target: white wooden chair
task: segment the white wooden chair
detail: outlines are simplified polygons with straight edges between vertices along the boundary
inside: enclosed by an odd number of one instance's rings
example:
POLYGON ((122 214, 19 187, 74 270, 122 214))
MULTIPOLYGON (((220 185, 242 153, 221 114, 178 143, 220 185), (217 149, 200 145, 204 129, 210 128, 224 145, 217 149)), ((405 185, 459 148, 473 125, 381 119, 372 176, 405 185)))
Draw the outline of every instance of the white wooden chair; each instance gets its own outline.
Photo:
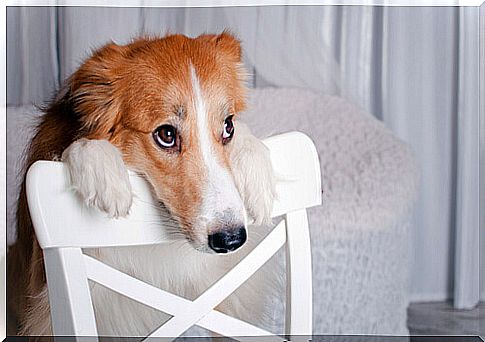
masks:
POLYGON ((166 237, 159 227, 139 225, 145 215, 154 216, 154 207, 140 204, 153 201, 148 186, 143 179, 134 174, 130 175, 135 197, 129 218, 110 219, 98 210, 87 208, 69 188, 68 169, 60 162, 39 161, 32 165, 27 174, 27 194, 29 207, 38 240, 44 254, 54 335, 97 336, 97 328, 88 283, 89 279, 141 303, 172 315, 171 319, 151 334, 150 337, 178 337, 191 326, 196 325, 225 336, 260 336, 273 334, 213 309, 250 277, 286 243, 287 267, 287 297, 285 329, 287 335, 312 335, 312 276, 310 242, 306 208, 321 204, 321 182, 319 161, 315 147, 310 139, 302 133, 292 132, 268 138, 264 142, 270 150, 273 166, 279 178, 285 179, 277 183, 277 198, 273 211, 273 217, 283 216, 282 220, 259 245, 209 289, 193 301, 188 300, 154 287, 119 271, 83 253, 81 248, 156 244, 166 242, 166 237))

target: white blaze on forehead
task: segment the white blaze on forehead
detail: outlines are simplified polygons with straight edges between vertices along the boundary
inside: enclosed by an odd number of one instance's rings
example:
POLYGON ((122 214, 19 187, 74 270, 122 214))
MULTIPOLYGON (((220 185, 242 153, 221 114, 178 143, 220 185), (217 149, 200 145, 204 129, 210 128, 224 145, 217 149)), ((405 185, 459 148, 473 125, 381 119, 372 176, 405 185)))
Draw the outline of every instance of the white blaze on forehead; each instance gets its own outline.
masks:
MULTIPOLYGON (((208 123, 208 112, 205 99, 202 92, 195 68, 191 65, 190 67, 194 109, 196 114, 198 143, 203 159, 207 177, 206 184, 202 187, 205 189, 201 211, 201 218, 209 223, 219 218, 225 213, 229 211, 233 214, 234 224, 243 222, 246 226, 246 216, 242 201, 229 171, 220 164, 213 147, 214 141, 211 139, 212 131, 208 123)), ((220 131, 222 135, 223 124, 221 121, 220 131)))

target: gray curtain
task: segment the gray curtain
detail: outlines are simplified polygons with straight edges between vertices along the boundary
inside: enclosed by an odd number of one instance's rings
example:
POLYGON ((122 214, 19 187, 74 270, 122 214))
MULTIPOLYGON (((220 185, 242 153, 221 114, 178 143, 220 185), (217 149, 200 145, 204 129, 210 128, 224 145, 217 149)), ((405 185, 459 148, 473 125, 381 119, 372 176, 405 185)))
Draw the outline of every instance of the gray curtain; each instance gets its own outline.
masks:
POLYGON ((240 37, 244 45, 246 64, 253 74, 252 86, 272 85, 310 88, 325 93, 340 95, 381 119, 393 132, 411 146, 421 166, 421 188, 416 209, 413 237, 411 298, 420 301, 454 299, 456 308, 472 307, 478 302, 480 285, 480 257, 484 266, 485 252, 480 256, 479 200, 479 120, 479 55, 478 32, 480 21, 478 8, 337 6, 270 6, 264 7, 174 8, 95 8, 91 7, 27 8, 7 8, 8 104, 13 105, 42 102, 49 98, 57 86, 75 69, 90 50, 110 40, 122 44, 141 34, 184 33, 193 36, 206 32, 218 32, 228 27, 240 37))
POLYGON ((480 281, 481 293, 480 297, 483 302, 485 298, 485 222, 485 196, 485 120, 485 90, 485 68, 484 64, 485 58, 485 7, 483 4, 480 8, 479 21, 479 31, 481 32, 480 39, 480 84, 479 89, 481 89, 480 94, 480 124, 479 128, 480 134, 480 142, 479 146, 480 152, 479 175, 480 181, 480 198, 479 202, 481 210, 480 211, 480 217, 479 221, 480 229, 480 275, 481 279, 480 281))

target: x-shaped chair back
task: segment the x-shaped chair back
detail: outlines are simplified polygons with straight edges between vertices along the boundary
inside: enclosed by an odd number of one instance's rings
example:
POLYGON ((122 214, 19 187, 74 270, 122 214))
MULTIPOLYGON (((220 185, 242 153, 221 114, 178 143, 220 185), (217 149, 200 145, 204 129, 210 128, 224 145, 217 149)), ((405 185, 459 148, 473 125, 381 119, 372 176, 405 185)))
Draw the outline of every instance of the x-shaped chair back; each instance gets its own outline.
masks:
POLYGON ((34 163, 27 173, 27 193, 29 208, 39 244, 43 249, 54 335, 71 336, 98 336, 88 279, 141 303, 174 316, 148 337, 178 337, 194 324, 224 336, 260 336, 267 335, 269 339, 280 339, 267 331, 217 311, 213 309, 246 281, 286 243, 287 295, 285 329, 287 335, 312 335, 312 285, 310 241, 306 209, 321 204, 321 181, 318 157, 314 144, 305 134, 293 132, 268 138, 264 142, 270 151, 272 164, 279 180, 277 184, 277 199, 273 209, 272 217, 282 217, 280 223, 241 261, 193 302, 152 286, 117 270, 83 253, 81 248, 90 248, 157 244, 167 242, 169 238, 159 226, 142 224, 144 217, 153 217, 157 215, 156 207, 145 203, 154 203, 148 184, 140 176, 129 174, 135 196, 129 218, 110 219, 103 213, 85 206, 79 198, 70 190, 68 169, 62 163, 42 161, 34 163))

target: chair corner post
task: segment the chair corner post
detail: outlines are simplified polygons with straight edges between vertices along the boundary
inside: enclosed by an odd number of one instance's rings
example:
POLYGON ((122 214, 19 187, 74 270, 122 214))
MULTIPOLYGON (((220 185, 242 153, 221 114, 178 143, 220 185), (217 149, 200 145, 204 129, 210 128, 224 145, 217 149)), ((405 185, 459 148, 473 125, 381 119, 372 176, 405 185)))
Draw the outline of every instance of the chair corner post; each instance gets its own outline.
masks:
POLYGON ((313 312, 312 303, 313 299, 312 294, 312 274, 311 251, 310 239, 308 221, 306 209, 303 209, 291 212, 286 215, 286 232, 287 236, 286 253, 287 294, 286 297, 286 310, 285 333, 288 335, 305 335, 310 336, 312 333, 312 322, 313 312))

